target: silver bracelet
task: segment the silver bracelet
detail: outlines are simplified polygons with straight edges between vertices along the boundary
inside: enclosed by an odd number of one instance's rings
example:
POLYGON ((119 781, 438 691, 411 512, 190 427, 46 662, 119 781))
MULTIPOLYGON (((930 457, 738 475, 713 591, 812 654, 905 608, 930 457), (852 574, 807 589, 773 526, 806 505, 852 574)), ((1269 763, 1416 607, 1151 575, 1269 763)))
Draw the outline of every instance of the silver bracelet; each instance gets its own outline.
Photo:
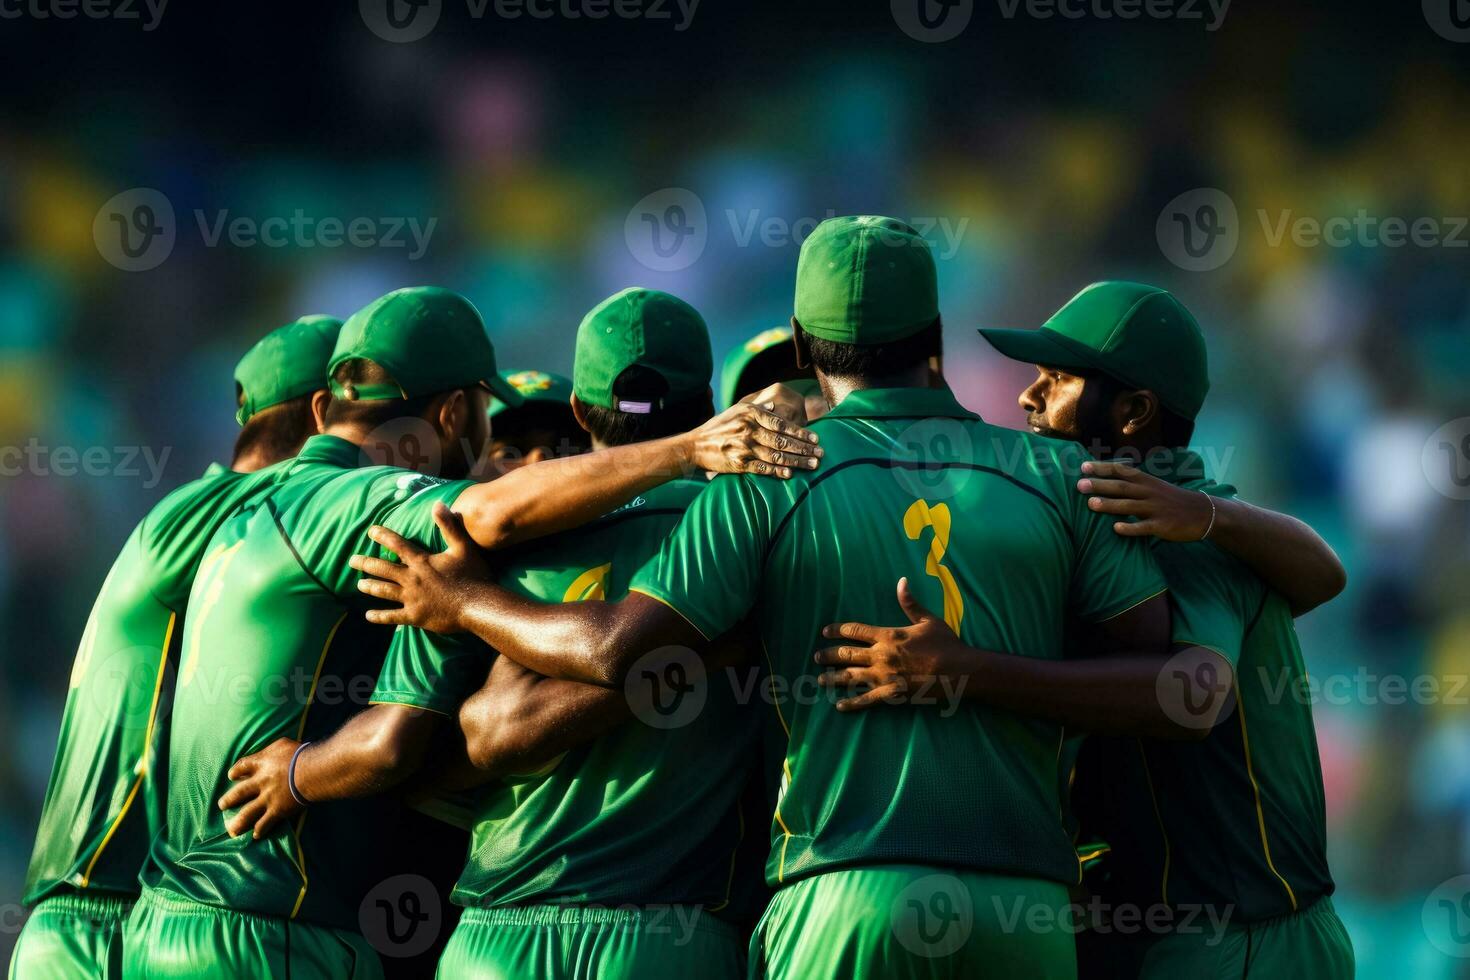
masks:
POLYGON ((1207 539, 1213 528, 1216 518, 1217 511, 1214 499, 1211 495, 1201 489, 1200 492, 1209 500, 1211 507, 1211 517, 1207 527, 1199 540, 1203 541, 1207 539))
POLYGON ((295 776, 297 762, 302 751, 312 743, 308 741, 300 744, 293 754, 288 767, 288 788, 294 800, 303 807, 309 806, 309 802, 299 791, 296 785, 295 776))

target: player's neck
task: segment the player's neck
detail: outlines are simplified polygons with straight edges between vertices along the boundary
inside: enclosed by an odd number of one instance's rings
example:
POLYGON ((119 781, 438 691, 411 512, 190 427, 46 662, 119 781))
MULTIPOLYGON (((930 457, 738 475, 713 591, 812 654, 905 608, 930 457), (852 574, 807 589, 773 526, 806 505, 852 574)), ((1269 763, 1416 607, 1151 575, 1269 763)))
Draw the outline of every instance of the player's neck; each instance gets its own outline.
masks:
POLYGON ((823 374, 819 369, 816 376, 829 405, 835 406, 854 391, 863 390, 902 388, 918 388, 927 389, 945 386, 945 381, 937 365, 932 360, 919 363, 908 369, 893 373, 870 377, 840 377, 823 374))

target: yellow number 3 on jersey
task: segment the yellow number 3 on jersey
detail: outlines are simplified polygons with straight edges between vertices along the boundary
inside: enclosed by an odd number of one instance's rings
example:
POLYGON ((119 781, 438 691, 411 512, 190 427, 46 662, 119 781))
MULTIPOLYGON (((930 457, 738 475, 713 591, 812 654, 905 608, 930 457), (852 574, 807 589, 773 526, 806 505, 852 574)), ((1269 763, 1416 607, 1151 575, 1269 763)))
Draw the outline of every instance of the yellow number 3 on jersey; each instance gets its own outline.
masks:
POLYGON ((922 499, 918 499, 908 508, 902 521, 908 538, 918 541, 924 528, 932 528, 934 533, 926 563, 926 572, 940 581, 943 597, 943 614, 946 624, 958 635, 964 612, 963 600, 953 574, 942 562, 950 540, 951 517, 948 505, 941 503, 931 506, 922 499))

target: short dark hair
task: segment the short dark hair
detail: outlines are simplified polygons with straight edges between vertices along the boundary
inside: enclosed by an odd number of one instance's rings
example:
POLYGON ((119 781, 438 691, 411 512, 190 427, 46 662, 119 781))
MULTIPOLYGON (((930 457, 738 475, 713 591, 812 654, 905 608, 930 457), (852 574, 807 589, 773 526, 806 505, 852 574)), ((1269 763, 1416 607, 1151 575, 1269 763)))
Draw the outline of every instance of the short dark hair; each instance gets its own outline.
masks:
MULTIPOLYGON (((1180 449, 1187 447, 1195 429, 1195 422, 1181 416, 1160 403, 1160 437, 1165 448, 1180 449)), ((1089 386, 1098 385, 1097 405, 1105 409, 1113 404, 1118 396, 1140 390, 1137 386, 1125 383, 1112 376, 1099 371, 1068 371, 1085 378, 1089 386)))
POLYGON ((514 447, 525 455, 538 447, 559 453, 563 446, 574 454, 589 451, 588 436, 577 422, 568 404, 564 402, 553 404, 544 401, 528 402, 519 407, 506 409, 492 418, 491 427, 491 443, 502 443, 514 447), (543 446, 538 443, 548 440, 550 444, 543 446))
POLYGON ((937 318, 931 324, 914 334, 889 343, 868 345, 850 344, 818 337, 800 328, 806 346, 815 367, 825 375, 840 378, 880 378, 899 374, 943 353, 942 322, 937 318))
POLYGON ((315 422, 309 406, 313 395, 307 394, 258 411, 247 420, 236 439, 232 458, 237 461, 249 453, 257 453, 269 459, 280 460, 296 456, 307 438, 316 434, 315 422))
MULTIPOLYGON (((339 397, 334 393, 325 413, 325 422, 329 425, 349 424, 376 427, 399 418, 422 417, 438 394, 402 399, 397 398, 350 400, 339 397)), ((339 364, 331 376, 340 386, 395 383, 390 373, 375 362, 365 359, 350 359, 339 364)))
POLYGON ((646 414, 625 412, 610 408, 585 403, 585 419, 589 431, 595 439, 609 446, 626 445, 674 435, 695 428, 709 419, 714 412, 710 392, 672 404, 658 405, 668 392, 668 381, 658 372, 640 365, 632 365, 624 370, 614 381, 612 392, 616 399, 656 403, 654 410, 646 414))

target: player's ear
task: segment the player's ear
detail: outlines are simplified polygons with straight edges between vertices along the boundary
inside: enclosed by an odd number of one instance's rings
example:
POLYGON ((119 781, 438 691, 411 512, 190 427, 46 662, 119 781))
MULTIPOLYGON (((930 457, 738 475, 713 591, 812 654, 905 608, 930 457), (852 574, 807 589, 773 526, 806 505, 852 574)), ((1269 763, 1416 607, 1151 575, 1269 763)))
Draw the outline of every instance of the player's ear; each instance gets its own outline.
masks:
POLYGON ((590 433, 590 428, 587 420, 586 407, 584 403, 573 393, 569 399, 572 412, 577 423, 583 431, 590 433))
POLYGON ((447 394, 439 406, 437 421, 441 435, 448 440, 457 440, 465 431, 469 417, 470 403, 463 389, 455 389, 447 394))
POLYGON ((1114 405, 1114 425, 1124 436, 1135 437, 1147 431, 1160 420, 1160 405, 1157 395, 1149 389, 1120 393, 1114 405))
POLYGON ((329 389, 318 389, 312 393, 310 400, 310 409, 317 434, 325 431, 327 410, 333 398, 329 389))
POLYGON ((796 367, 803 370, 811 366, 810 355, 804 332, 803 332, 797 319, 793 316, 790 321, 792 330, 792 341, 795 351, 795 357, 796 367))

